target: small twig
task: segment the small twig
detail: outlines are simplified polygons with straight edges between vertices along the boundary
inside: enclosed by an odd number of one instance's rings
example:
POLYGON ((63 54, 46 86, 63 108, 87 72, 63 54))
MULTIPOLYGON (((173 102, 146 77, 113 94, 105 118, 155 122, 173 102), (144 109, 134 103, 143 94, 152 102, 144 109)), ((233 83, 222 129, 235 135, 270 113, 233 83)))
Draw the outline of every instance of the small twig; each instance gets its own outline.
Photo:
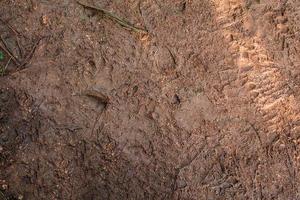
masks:
POLYGON ((147 31, 145 30, 134 26, 130 23, 123 19, 108 11, 102 8, 97 7, 92 5, 88 5, 87 3, 77 0, 77 3, 83 6, 84 7, 96 10, 102 13, 106 16, 112 20, 116 22, 122 26, 130 30, 141 33, 147 34, 147 31))
POLYGON ((12 58, 10 57, 4 68, 1 69, 0 75, 3 76, 4 75, 7 68, 10 63, 10 62, 12 58))
POLYGON ((56 129, 61 130, 65 129, 72 132, 83 129, 81 126, 73 125, 59 125, 55 127, 56 129))
POLYGON ((261 146, 263 145, 261 144, 263 144, 260 136, 257 129, 255 128, 254 124, 250 123, 252 122, 247 121, 250 126, 255 133, 255 134, 259 141, 261 146))
POLYGON ((6 26, 15 34, 17 45, 19 49, 20 56, 22 57, 23 53, 23 51, 20 44, 18 36, 21 35, 18 31, 17 31, 11 26, 6 22, 0 18, 1 23, 2 23, 6 26))
POLYGON ((12 75, 16 73, 19 73, 24 71, 28 69, 27 68, 23 68, 27 65, 34 54, 35 51, 39 43, 43 38, 40 38, 34 45, 27 57, 23 60, 21 64, 17 67, 20 67, 14 71, 15 72, 9 73, 12 75))
POLYGON ((19 38, 17 36, 16 39, 16 43, 18 47, 19 51, 19 54, 21 58, 22 58, 24 54, 23 53, 23 49, 20 44, 19 38))
POLYGON ((97 90, 89 89, 85 91, 82 93, 86 96, 91 97, 95 99, 104 105, 104 107, 101 112, 98 113, 100 114, 97 114, 96 118, 93 124, 92 130, 92 134, 94 134, 94 131, 96 127, 97 122, 99 121, 102 115, 105 111, 109 102, 109 97, 105 94, 97 90))
POLYGON ((0 196, 2 200, 7 200, 7 199, 1 190, 0 191, 0 196))
POLYGON ((6 43, 2 37, 1 35, 0 38, 1 42, 3 45, 0 44, 0 48, 2 48, 12 59, 15 63, 16 64, 19 66, 20 64, 20 62, 13 54, 9 49, 6 43))
POLYGON ((102 111, 98 113, 95 120, 93 124, 92 131, 91 130, 92 135, 93 135, 97 124, 100 119, 102 115, 105 111, 104 108, 102 111))
POLYGON ((109 101, 109 97, 103 93, 99 91, 93 90, 85 90, 83 94, 89 97, 91 97, 97 100, 106 106, 107 105, 109 101))
POLYGON ((20 66, 21 67, 22 67, 26 66, 33 56, 37 47, 39 44, 42 38, 40 38, 40 40, 39 38, 37 42, 36 42, 31 50, 27 56, 22 62, 20 66))
POLYGON ((2 23, 6 26, 16 35, 22 35, 17 31, 11 26, 6 22, 0 18, 1 23, 2 23))
POLYGON ((171 50, 167 47, 166 48, 168 51, 170 55, 175 66, 177 65, 175 56, 174 55, 171 50))

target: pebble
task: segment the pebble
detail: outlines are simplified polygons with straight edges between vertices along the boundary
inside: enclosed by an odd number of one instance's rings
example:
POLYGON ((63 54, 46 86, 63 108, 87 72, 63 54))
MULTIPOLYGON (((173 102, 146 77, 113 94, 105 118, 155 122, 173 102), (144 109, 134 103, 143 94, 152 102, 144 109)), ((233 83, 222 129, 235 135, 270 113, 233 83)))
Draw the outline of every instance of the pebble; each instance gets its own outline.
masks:
POLYGON ((277 24, 277 29, 278 29, 280 33, 287 33, 289 29, 287 25, 281 24, 277 24))
POLYGON ((247 86, 248 89, 251 90, 255 89, 256 87, 255 83, 249 83, 247 86))
POLYGON ((254 98, 255 98, 260 94, 258 92, 254 91, 251 93, 251 97, 254 98))
POLYGON ((3 190, 7 190, 8 189, 8 185, 7 184, 3 184, 2 187, 3 190))
POLYGON ((179 188, 180 189, 186 187, 187 185, 186 181, 182 180, 177 180, 177 184, 176 182, 177 188, 179 188))

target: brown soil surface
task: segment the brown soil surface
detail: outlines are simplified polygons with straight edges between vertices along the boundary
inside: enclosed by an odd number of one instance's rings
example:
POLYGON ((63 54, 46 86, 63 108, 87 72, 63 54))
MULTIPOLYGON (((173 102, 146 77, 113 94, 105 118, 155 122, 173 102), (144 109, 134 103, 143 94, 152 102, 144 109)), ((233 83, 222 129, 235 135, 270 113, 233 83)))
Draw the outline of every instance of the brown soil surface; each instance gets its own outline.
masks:
POLYGON ((148 35, 126 29, 105 15, 80 5, 74 0, 0 0, 0 33, 2 40, 0 48, 6 54, 1 62, 0 96, 0 199, 59 200, 147 199, 212 200, 236 199, 267 200, 272 199, 291 200, 300 199, 300 112, 300 0, 126 0, 122 1, 96 0, 86 1, 91 5, 97 5, 131 22, 134 26, 147 29, 148 35), (12 60, 5 49, 15 56, 12 60))

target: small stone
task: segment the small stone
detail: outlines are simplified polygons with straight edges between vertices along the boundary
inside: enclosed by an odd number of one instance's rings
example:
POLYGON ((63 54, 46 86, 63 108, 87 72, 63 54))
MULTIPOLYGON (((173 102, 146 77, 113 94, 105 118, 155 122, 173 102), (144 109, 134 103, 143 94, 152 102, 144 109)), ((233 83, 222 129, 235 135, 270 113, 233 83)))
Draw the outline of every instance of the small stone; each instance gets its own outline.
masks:
POLYGON ((255 83, 249 83, 248 85, 247 83, 247 88, 250 90, 252 90, 256 88, 256 87, 255 83))
POLYGON ((251 93, 251 97, 253 98, 256 98, 259 94, 259 93, 255 91, 251 93))
POLYGON ((48 26, 49 24, 49 17, 45 15, 43 15, 41 19, 41 23, 44 25, 48 26))
POLYGON ((178 189, 180 189, 186 187, 187 185, 186 181, 182 180, 177 180, 176 185, 178 189))
POLYGON ((285 149, 286 145, 285 147, 285 144, 281 144, 278 146, 280 147, 278 148, 282 150, 285 149))
POLYGON ((159 118, 159 114, 155 112, 154 111, 151 115, 154 120, 158 120, 159 118))
POLYGON ((172 99, 172 104, 174 104, 179 105, 181 102, 180 97, 176 94, 175 94, 172 99))
POLYGON ((247 83, 248 79, 247 77, 240 79, 240 84, 243 86, 247 83))
POLYGON ((281 24, 277 24, 277 29, 278 29, 280 33, 287 33, 289 29, 287 25, 281 24))
POLYGON ((7 184, 3 184, 2 187, 3 190, 7 190, 8 189, 8 185, 7 184))

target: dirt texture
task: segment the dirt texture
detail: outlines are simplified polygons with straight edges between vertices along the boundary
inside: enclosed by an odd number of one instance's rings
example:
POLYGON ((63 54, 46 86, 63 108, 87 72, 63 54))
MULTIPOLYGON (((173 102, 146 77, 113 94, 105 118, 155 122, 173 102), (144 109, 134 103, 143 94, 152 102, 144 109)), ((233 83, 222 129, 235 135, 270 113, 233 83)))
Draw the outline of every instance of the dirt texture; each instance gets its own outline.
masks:
POLYGON ((134 31, 122 26, 104 14, 80 5, 74 0, 0 0, 0 50, 4 52, 4 59, 0 61, 0 190, 0 199, 57 200, 149 199, 208 200, 243 199, 260 200, 300 200, 300 148, 300 48, 300 0, 126 0, 122 1, 96 0, 84 1, 91 5, 100 7, 126 20, 135 26, 147 30, 147 34, 134 31))

